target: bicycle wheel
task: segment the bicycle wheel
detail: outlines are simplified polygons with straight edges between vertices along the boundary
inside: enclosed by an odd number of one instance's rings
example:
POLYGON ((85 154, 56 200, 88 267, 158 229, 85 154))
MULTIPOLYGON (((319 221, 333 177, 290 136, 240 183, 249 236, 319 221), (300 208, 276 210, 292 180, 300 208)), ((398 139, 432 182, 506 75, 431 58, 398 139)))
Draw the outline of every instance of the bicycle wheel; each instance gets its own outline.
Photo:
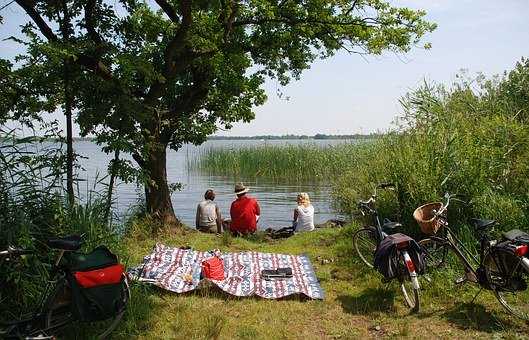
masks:
POLYGON ((506 252, 496 250, 494 255, 489 252, 484 259, 484 264, 487 280, 496 298, 508 313, 524 320, 529 321, 529 301, 528 276, 529 274, 521 265, 515 269, 513 265, 518 262, 511 262, 519 260, 514 255, 506 252))
POLYGON ((121 296, 123 308, 115 317, 109 320, 93 323, 95 326, 99 325, 100 329, 105 330, 97 335, 97 339, 106 339, 110 334, 117 326, 123 317, 126 310, 126 306, 130 298, 130 289, 127 277, 124 273, 123 275, 124 279, 123 280, 123 285, 122 296, 121 296))
POLYGON ((374 255, 377 247, 377 243, 375 233, 375 229, 371 227, 367 227, 359 230, 353 235, 353 245, 358 255, 365 265, 366 265, 370 268, 373 268, 374 259, 374 255))
POLYGON ((51 294, 45 307, 46 312, 45 317, 45 329, 48 331, 55 331, 74 321, 75 318, 71 310, 71 292, 67 281, 64 279, 59 282, 51 294))
MULTIPOLYGON (((71 296, 69 287, 67 287, 67 283, 65 280, 62 285, 63 289, 56 289, 55 294, 50 301, 46 318, 46 329, 56 329, 62 327, 76 319, 71 312, 71 296)), ((130 289, 126 275, 124 273, 123 278, 123 283, 122 296, 121 296, 123 308, 112 318, 102 321, 90 322, 90 328, 98 330, 96 334, 91 336, 92 338, 103 339, 107 338, 110 334, 117 326, 123 317, 127 304, 130 299, 130 289)))
POLYGON ((407 305, 411 310, 413 312, 419 312, 420 308, 420 297, 418 281, 418 277, 412 277, 407 267, 403 256, 401 255, 399 258, 399 272, 400 270, 399 280, 404 299, 407 305))
POLYGON ((443 267, 446 263, 448 257, 448 253, 450 249, 449 245, 445 242, 439 241, 435 239, 431 238, 427 238, 418 242, 421 247, 425 250, 426 254, 427 267, 435 269, 439 269, 443 267))

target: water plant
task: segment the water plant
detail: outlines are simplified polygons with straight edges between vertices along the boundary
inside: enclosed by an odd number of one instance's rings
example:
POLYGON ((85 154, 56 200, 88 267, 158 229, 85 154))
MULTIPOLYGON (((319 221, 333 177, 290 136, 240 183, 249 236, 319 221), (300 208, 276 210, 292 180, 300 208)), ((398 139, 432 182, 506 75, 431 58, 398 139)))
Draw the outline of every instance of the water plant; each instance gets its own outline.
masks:
POLYGON ((369 142, 355 141, 323 146, 314 143, 275 145, 253 146, 234 149, 226 148, 209 148, 201 152, 196 159, 190 161, 188 166, 211 174, 249 178, 263 178, 271 181, 316 183, 326 181, 330 178, 340 174, 344 169, 357 162, 359 149, 369 142))

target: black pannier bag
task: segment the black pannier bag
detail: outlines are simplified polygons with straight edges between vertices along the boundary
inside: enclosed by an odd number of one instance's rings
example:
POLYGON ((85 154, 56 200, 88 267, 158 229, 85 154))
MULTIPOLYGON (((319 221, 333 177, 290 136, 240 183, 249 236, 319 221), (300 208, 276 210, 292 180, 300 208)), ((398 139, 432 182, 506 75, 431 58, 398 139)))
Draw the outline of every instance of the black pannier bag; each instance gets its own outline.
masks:
POLYGON ((517 229, 514 229, 504 233, 503 234, 504 239, 522 244, 529 244, 529 234, 526 233, 517 229))
POLYGON ((399 260, 397 252, 398 248, 396 247, 401 243, 408 242, 406 249, 411 259, 414 264, 416 273, 421 274, 424 272, 426 264, 425 263, 425 253, 415 240, 408 236, 400 233, 396 233, 388 236, 382 240, 375 253, 374 266, 386 279, 392 279, 398 276, 399 267, 399 260))
POLYGON ((67 258, 68 264, 68 280, 70 284, 72 292, 72 312, 80 321, 98 321, 112 318, 122 311, 125 307, 124 293, 126 294, 125 284, 123 273, 125 268, 118 261, 117 256, 104 246, 99 246, 88 254, 76 253, 69 254, 67 258))
POLYGON ((525 273, 525 268, 521 265, 519 257, 515 254, 518 241, 505 240, 495 245, 492 251, 493 264, 488 264, 490 267, 491 265, 493 270, 499 270, 502 274, 506 276, 521 275, 525 273))

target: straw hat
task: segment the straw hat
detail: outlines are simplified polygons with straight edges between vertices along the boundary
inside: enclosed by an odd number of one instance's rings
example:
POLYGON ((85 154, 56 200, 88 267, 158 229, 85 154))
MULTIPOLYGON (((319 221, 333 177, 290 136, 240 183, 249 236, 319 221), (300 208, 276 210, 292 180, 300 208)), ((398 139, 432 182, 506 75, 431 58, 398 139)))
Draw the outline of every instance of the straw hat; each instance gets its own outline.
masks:
POLYGON ((234 192, 237 196, 238 195, 245 193, 249 191, 249 188, 245 187, 243 183, 241 182, 235 184, 234 192))

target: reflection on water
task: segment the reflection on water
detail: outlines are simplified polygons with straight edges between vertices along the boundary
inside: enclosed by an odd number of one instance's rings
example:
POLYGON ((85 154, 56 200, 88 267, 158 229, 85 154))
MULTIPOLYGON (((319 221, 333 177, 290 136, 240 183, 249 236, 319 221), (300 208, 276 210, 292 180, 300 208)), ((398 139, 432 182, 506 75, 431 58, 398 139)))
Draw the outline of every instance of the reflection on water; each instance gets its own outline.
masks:
MULTIPOLYGON (((169 182, 179 182, 183 184, 183 190, 173 193, 172 201, 176 215, 187 225, 194 226, 194 222, 197 204, 203 197, 204 192, 209 188, 214 189, 217 195, 216 201, 225 217, 229 217, 229 206, 234 199, 233 188, 236 180, 242 180, 250 189, 250 195, 258 199, 261 207, 261 219, 259 223, 259 228, 286 226, 291 224, 297 193, 302 192, 308 192, 315 209, 315 223, 319 223, 338 216, 331 208, 329 193, 329 187, 320 184, 294 183, 271 183, 258 179, 239 179, 208 175, 195 170, 188 169, 187 164, 196 157, 200 150, 213 147, 220 147, 233 148, 235 153, 237 148, 253 145, 296 143, 310 143, 324 146, 344 142, 340 141, 324 140, 319 141, 293 140, 264 141, 254 140, 224 141, 217 140, 207 142, 200 146, 187 145, 177 152, 170 150, 167 155, 167 171, 169 182)), ((100 147, 91 142, 79 141, 74 146, 76 152, 84 157, 79 160, 83 170, 79 171, 78 177, 93 184, 96 173, 106 174, 108 163, 112 157, 100 151, 100 147)), ((119 183, 116 192, 118 213, 124 214, 130 206, 136 203, 138 199, 138 193, 142 191, 133 184, 119 183)))

